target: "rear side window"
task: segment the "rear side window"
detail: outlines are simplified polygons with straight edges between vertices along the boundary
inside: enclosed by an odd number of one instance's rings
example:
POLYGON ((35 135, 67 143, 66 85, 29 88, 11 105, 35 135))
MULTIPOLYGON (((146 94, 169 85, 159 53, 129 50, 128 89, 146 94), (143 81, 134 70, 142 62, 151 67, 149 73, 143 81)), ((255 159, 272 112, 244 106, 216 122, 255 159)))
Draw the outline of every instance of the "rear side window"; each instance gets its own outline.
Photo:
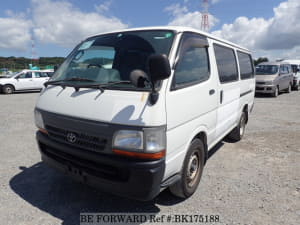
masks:
POLYGON ((47 74, 43 72, 35 72, 35 76, 36 78, 40 78, 47 77, 47 74))
POLYGON ((223 83, 231 82, 236 81, 238 80, 238 76, 237 65, 234 50, 230 48, 214 44, 214 48, 217 65, 219 76, 220 82, 223 83))
POLYGON ((209 61, 208 57, 207 44, 207 40, 203 37, 199 35, 194 34, 186 33, 183 37, 178 54, 178 60, 175 71, 173 83, 173 88, 177 89, 199 83, 204 81, 208 79, 210 74, 209 61))
POLYGON ((252 61, 252 59, 250 55, 245 53, 239 52, 238 53, 238 57, 240 69, 240 75, 242 80, 252 78, 254 77, 254 71, 252 61))

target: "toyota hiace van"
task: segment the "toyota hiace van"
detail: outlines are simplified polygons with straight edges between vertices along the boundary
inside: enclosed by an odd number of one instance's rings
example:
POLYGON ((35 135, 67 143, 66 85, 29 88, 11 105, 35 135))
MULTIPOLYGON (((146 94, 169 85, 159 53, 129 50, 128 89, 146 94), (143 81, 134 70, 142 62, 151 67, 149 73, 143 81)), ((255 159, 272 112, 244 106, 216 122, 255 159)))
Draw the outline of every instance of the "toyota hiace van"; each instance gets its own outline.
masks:
POLYGON ((182 198, 190 197, 197 189, 209 151, 226 136, 235 141, 242 139, 254 102, 255 85, 254 70, 251 54, 247 49, 195 29, 178 27, 156 27, 124 30, 89 37, 75 48, 46 84, 37 101, 35 111, 35 121, 38 128, 36 136, 42 158, 45 163, 60 170, 73 178, 111 193, 141 200, 152 199, 168 186, 172 193, 182 198))

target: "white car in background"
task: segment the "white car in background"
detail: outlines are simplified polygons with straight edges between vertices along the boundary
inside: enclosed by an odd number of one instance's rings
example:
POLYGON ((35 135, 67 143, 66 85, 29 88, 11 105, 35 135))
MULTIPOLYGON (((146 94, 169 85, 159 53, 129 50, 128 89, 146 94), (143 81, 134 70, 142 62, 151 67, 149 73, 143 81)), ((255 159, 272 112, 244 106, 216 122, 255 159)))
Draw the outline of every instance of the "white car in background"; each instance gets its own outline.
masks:
POLYGON ((53 70, 24 70, 20 72, 9 77, 1 78, 0 81, 0 93, 1 91, 6 94, 11 94, 17 91, 24 91, 39 90, 43 88, 43 84, 47 81, 48 81, 51 76, 53 72, 53 70))

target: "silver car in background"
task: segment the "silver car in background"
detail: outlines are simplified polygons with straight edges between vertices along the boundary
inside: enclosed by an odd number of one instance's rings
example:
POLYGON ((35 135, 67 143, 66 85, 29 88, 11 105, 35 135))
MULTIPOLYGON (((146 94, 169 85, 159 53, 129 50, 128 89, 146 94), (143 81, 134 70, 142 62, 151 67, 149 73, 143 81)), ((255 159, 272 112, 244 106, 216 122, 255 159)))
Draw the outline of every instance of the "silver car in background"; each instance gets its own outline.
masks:
POLYGON ((256 93, 263 93, 270 94, 274 97, 278 96, 279 92, 285 91, 290 94, 293 83, 293 74, 291 65, 287 63, 279 62, 264 62, 256 66, 256 93))

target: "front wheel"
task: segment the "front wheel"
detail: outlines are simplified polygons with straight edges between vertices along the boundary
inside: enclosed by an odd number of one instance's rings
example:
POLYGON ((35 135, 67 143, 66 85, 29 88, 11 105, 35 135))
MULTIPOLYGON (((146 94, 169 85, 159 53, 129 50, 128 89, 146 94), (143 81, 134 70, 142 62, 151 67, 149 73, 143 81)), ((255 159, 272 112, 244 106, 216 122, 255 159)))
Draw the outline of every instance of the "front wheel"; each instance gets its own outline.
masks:
POLYGON ((280 88, 276 87, 272 95, 272 96, 276 98, 277 96, 278 98, 279 93, 279 89, 280 88))
POLYGON ((14 87, 11 85, 4 85, 2 89, 3 93, 6 94, 12 94, 14 91, 14 87))
POLYGON ((289 84, 289 87, 287 89, 287 93, 291 93, 291 84, 289 84))
POLYGON ((201 178, 204 165, 204 163, 205 151, 203 142, 199 139, 194 139, 191 144, 188 151, 184 161, 183 167, 181 173, 181 179, 171 186, 169 188, 172 194, 178 197, 183 198, 187 198, 191 196, 196 190, 199 184, 201 178))

